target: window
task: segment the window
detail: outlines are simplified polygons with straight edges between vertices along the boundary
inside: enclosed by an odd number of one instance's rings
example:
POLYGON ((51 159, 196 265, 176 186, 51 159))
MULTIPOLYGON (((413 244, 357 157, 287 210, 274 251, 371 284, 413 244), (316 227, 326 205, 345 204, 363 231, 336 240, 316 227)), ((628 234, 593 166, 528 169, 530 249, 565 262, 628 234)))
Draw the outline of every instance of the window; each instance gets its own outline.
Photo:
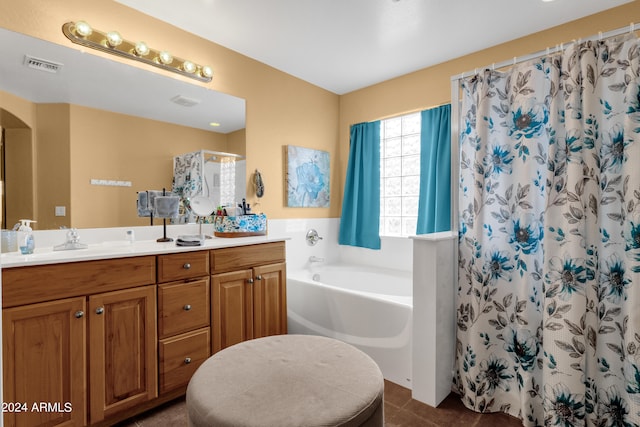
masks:
POLYGON ((417 112, 380 121, 380 175, 381 179, 380 188, 380 236, 406 236, 415 234, 417 225, 419 189, 420 185, 420 145, 421 113, 417 112))

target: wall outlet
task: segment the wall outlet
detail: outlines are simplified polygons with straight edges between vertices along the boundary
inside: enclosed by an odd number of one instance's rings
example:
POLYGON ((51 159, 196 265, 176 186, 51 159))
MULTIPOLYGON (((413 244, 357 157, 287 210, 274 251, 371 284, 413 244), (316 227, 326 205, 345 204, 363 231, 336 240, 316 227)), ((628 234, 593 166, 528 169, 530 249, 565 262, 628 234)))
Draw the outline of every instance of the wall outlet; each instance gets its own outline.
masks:
POLYGON ((55 206, 55 216, 60 217, 62 217, 66 216, 66 207, 64 206, 55 206))

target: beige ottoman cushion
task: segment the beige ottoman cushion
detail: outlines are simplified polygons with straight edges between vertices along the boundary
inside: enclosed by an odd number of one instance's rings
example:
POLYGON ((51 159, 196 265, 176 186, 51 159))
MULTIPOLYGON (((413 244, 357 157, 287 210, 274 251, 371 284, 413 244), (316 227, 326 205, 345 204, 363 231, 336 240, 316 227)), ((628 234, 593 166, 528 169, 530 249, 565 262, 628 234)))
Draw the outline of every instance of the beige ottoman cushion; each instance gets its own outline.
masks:
POLYGON ((379 368, 369 356, 352 346, 337 340, 317 336, 295 335, 280 335, 247 341, 222 350, 211 357, 200 366, 188 384, 186 399, 189 422, 191 426, 278 426, 380 426, 384 425, 383 408, 384 379, 379 368))

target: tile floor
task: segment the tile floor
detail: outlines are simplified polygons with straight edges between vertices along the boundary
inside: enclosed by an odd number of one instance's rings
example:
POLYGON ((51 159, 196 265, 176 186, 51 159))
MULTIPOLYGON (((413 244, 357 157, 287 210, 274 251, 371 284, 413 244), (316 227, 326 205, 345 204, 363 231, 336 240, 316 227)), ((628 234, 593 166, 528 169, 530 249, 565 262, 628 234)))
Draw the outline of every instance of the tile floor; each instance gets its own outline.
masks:
POLYGON ((385 409, 385 427, 446 427, 453 426, 476 427, 521 427, 523 422, 519 419, 503 413, 487 414, 482 414, 474 412, 464 407, 458 395, 452 393, 436 408, 412 399, 410 390, 385 380, 385 393, 384 397, 385 409))
MULTIPOLYGON (((385 422, 385 427, 446 427, 453 426, 476 427, 491 427, 495 426, 508 427, 519 427, 523 425, 519 419, 502 413, 490 414, 480 414, 469 410, 464 407, 457 395, 452 394, 444 400, 438 408, 434 408, 412 399, 410 390, 385 380, 385 394, 384 398, 385 422)), ((186 410, 184 398, 173 401, 121 424, 118 427, 181 427, 186 426, 186 410)))

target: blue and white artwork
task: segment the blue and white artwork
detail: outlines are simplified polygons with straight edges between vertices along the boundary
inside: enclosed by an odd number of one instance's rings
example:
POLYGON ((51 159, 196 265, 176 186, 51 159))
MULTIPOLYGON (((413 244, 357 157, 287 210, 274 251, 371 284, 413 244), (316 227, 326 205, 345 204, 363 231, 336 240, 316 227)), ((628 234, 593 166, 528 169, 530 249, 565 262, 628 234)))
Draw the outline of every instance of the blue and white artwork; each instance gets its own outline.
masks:
POLYGON ((287 147, 287 207, 330 207, 330 190, 329 186, 330 176, 330 157, 328 152, 319 150, 289 145, 287 147))

